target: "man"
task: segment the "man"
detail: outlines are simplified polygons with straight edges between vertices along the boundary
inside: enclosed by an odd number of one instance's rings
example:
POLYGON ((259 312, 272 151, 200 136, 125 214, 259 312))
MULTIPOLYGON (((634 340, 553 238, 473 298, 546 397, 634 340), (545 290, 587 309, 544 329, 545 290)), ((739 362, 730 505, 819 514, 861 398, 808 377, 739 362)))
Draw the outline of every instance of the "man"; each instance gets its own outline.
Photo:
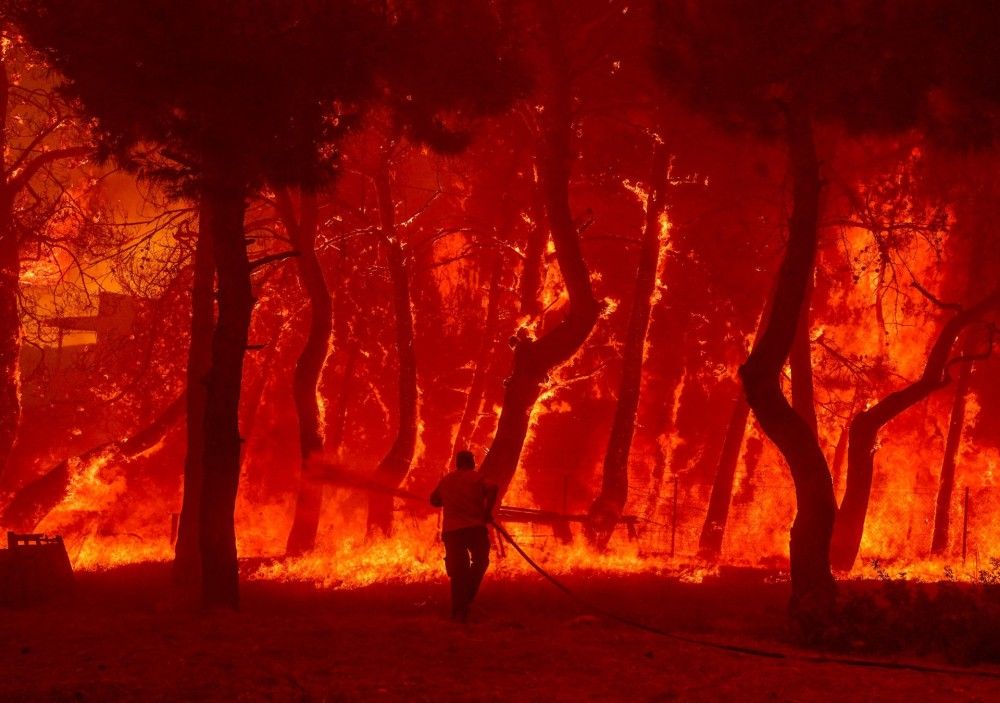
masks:
POLYGON ((486 525, 492 521, 492 513, 498 494, 498 487, 489 483, 477 472, 473 453, 461 450, 456 456, 456 470, 444 476, 430 496, 432 506, 443 508, 442 537, 445 547, 445 569, 451 581, 452 619, 462 623, 467 619, 470 605, 476 594, 489 563, 490 543, 486 525))

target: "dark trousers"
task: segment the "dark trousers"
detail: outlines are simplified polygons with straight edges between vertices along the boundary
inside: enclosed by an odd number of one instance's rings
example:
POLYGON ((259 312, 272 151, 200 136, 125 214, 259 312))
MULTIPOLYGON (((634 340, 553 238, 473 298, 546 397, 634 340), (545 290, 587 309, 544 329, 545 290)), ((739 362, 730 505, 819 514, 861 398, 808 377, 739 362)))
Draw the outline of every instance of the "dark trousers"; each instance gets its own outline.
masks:
POLYGON ((452 612, 453 616, 463 616, 474 598, 489 564, 490 543, 487 528, 483 526, 473 526, 443 533, 442 537, 445 547, 445 562, 446 570, 451 582, 452 612))

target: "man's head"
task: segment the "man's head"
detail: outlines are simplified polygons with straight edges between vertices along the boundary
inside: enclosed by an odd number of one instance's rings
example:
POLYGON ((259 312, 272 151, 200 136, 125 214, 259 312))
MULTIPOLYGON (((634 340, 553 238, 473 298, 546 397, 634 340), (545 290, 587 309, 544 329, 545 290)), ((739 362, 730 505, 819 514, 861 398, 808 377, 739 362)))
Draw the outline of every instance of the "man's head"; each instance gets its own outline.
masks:
POLYGON ((474 470, 476 466, 474 455, 470 451, 464 450, 456 453, 455 463, 457 470, 474 470))

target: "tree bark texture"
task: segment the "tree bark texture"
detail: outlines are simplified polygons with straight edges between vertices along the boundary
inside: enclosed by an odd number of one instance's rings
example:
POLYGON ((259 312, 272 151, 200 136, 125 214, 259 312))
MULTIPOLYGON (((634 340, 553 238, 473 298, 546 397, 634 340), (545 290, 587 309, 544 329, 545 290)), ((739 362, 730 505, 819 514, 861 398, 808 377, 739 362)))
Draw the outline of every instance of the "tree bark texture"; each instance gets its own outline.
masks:
POLYGON ((19 243, 13 222, 13 197, 0 181, 0 481, 3 480, 8 460, 17 435, 21 414, 19 378, 20 374, 21 327, 18 295, 19 291, 20 260, 19 243))
MULTIPOLYGON (((296 218, 290 197, 285 191, 279 194, 279 209, 291 236, 293 246, 298 252, 298 269, 300 281, 310 302, 310 319, 308 335, 295 367, 293 377, 293 396, 299 423, 301 470, 303 477, 311 459, 323 451, 324 437, 318 393, 323 370, 329 354, 333 326, 332 315, 332 298, 315 249, 315 240, 318 224, 318 206, 315 193, 304 193, 301 198, 300 216, 296 218)), ((286 554, 296 556, 312 550, 315 543, 322 506, 323 488, 321 484, 301 479, 297 496, 293 521, 286 547, 286 554)))
POLYGON ((733 493, 735 475, 749 417, 750 408, 741 390, 733 406, 710 495, 708 507, 699 540, 699 557, 715 561, 720 555, 733 493))
POLYGON ((10 84, 5 63, 0 57, 0 486, 5 475, 7 463, 16 438, 21 414, 19 379, 19 362, 21 338, 21 329, 18 299, 20 268, 19 240, 13 222, 14 194, 8 182, 7 165, 7 124, 10 96, 10 84))
POLYGON ((254 301, 244 229, 245 190, 242 185, 211 174, 205 180, 203 205, 212 221, 211 231, 218 286, 218 316, 212 338, 211 363, 208 375, 204 423, 203 477, 199 516, 199 541, 202 571, 202 602, 207 607, 239 608, 238 570, 234 516, 240 473, 241 441, 239 425, 239 411, 243 367, 254 301))
POLYGON ((661 247, 660 220, 666 210, 667 170, 669 155, 665 142, 657 141, 653 150, 649 189, 635 284, 623 351, 622 370, 614 416, 604 459, 601 490, 589 510, 591 541, 602 547, 606 545, 625 506, 628 494, 628 464, 639 404, 644 356, 661 247))
POLYGON ((211 365, 212 335, 215 323, 215 270, 213 252, 212 213, 202 202, 200 209, 199 233, 195 251, 191 303, 191 331, 187 369, 186 417, 187 443, 184 466, 183 496, 175 548, 174 577, 176 585, 184 590, 197 593, 200 576, 199 526, 201 489, 203 480, 202 463, 204 451, 205 411, 208 375, 211 365))
POLYGON ((522 317, 532 318, 540 314, 540 296, 542 285, 543 257, 548 239, 548 232, 545 225, 545 205, 541 202, 540 189, 536 180, 532 201, 533 222, 528 232, 522 269, 519 284, 519 309, 522 317))
POLYGON ((811 351, 811 324, 810 305, 813 289, 813 278, 814 272, 810 271, 809 282, 803 302, 800 319, 797 325, 789 360, 791 383, 792 406, 804 419, 818 438, 818 423, 815 409, 813 373, 811 351))
POLYGON ((571 147, 571 104, 569 67, 562 50, 559 26, 551 3, 543 3, 537 8, 541 19, 538 34, 540 59, 538 80, 543 103, 538 150, 539 184, 559 267, 569 295, 569 310, 563 319, 538 339, 521 338, 515 347, 512 372, 507 380, 501 412, 492 445, 481 466, 483 474, 499 487, 501 499, 516 471, 527 433, 531 412, 551 371, 571 358, 591 333, 598 316, 598 305, 593 295, 588 268, 583 257, 579 238, 569 203, 569 181, 573 155, 571 147))
MULTIPOLYGON (((734 490, 734 480, 749 418, 750 408, 742 388, 740 388, 728 423, 710 495, 708 508, 699 539, 699 556, 709 560, 717 560, 720 555, 734 490)), ((767 321, 768 307, 764 308, 758 320, 754 340, 760 336, 767 321)))
POLYGON ((476 362, 472 380, 453 445, 453 453, 467 449, 475 427, 476 421, 481 411, 488 378, 488 371, 492 365, 494 352, 499 334, 500 304, 502 291, 503 259, 499 253, 495 253, 491 263, 490 280, 486 316, 484 324, 482 343, 476 362))
MULTIPOLYGON (((398 401, 398 425, 396 437, 390 449, 376 469, 376 480, 387 488, 399 488, 408 473, 415 451, 417 435, 417 410, 418 396, 416 355, 414 345, 414 326, 406 254, 398 235, 391 191, 389 163, 385 160, 376 175, 375 182, 379 212, 381 234, 392 284, 399 382, 398 401)), ((369 536, 391 534, 392 526, 393 498, 390 492, 370 492, 367 528, 369 536)))
MULTIPOLYGON (((942 554, 947 551, 949 540, 950 514, 951 502, 954 489, 957 456, 965 421, 966 401, 970 385, 974 362, 966 362, 961 365, 958 376, 946 440, 937 497, 931 549, 933 554, 942 554)), ((966 354, 972 353, 971 344, 965 344, 966 354)))
POLYGON ((792 110, 788 115, 788 146, 793 195, 793 208, 790 219, 787 249, 779 269, 768 321, 740 372, 747 399, 764 433, 773 441, 788 463, 795 487, 797 510, 791 530, 790 555, 792 590, 790 610, 801 622, 828 617, 834 605, 835 585, 830 568, 829 549, 836 506, 828 466, 810 424, 788 403, 781 389, 781 372, 792 348, 814 266, 818 240, 819 201, 821 189, 818 164, 811 125, 808 119, 792 110))

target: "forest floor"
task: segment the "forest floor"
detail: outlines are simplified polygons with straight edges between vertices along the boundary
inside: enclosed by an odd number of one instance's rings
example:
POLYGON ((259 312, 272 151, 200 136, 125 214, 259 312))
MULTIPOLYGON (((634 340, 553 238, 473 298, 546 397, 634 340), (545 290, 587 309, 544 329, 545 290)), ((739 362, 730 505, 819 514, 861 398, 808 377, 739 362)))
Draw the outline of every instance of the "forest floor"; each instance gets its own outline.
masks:
MULTIPOLYGON (((539 579, 486 580, 471 621, 463 626, 448 621, 445 583, 384 584, 351 591, 321 590, 302 584, 254 581, 244 583, 242 609, 237 613, 200 613, 170 605, 167 564, 156 564, 79 574, 73 598, 30 608, 0 610, 0 701, 683 701, 1000 701, 1000 678, 975 677, 970 669, 958 674, 927 673, 753 657, 680 642, 584 614, 574 602, 539 579)), ((785 626, 786 585, 689 584, 637 575, 567 579, 585 597, 651 623, 702 638, 809 655, 790 646, 785 626)), ((950 666, 944 659, 899 655, 900 659, 936 666, 950 666)), ((1000 666, 976 668, 1000 674, 1000 666)))

